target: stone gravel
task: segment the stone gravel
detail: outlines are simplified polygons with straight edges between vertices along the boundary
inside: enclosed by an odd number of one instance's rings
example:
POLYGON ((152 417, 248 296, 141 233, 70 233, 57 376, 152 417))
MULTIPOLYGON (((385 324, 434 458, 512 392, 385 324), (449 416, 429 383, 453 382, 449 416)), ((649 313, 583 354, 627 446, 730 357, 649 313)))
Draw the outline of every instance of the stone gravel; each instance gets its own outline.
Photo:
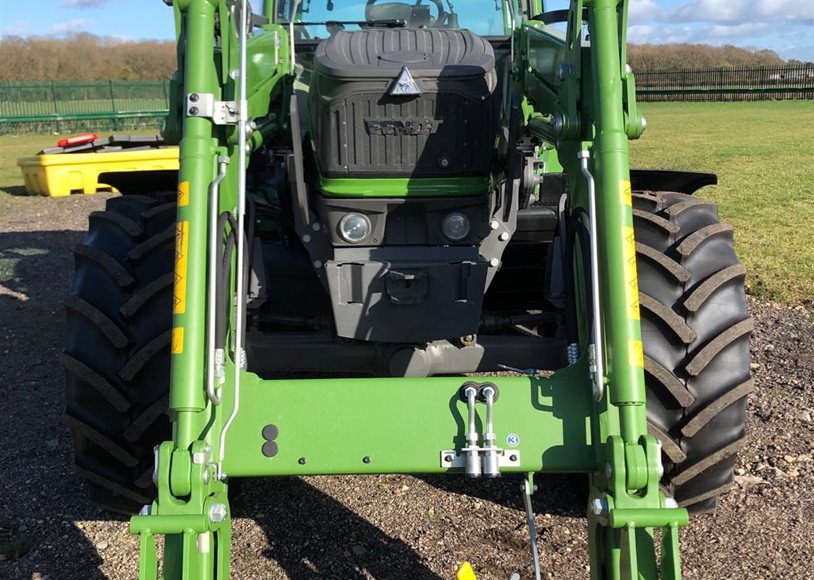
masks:
MULTIPOLYGON (((89 212, 103 207, 105 195, 61 199, 3 198, 0 207, 0 546, 0 579, 128 579, 137 577, 138 541, 127 532, 127 522, 89 504, 73 471, 70 434, 62 423, 62 373, 58 364, 64 321, 61 302, 69 284, 72 267, 71 248, 81 241, 89 212)), ((519 478, 472 482, 455 478, 396 476, 353 477, 314 477, 247 480, 234 503, 232 578, 452 579, 462 560, 470 560, 480 579, 507 579, 514 572, 533 578, 519 478)), ((741 456, 734 489, 723 498, 717 513, 697 516, 681 535, 684 575, 692 579, 811 579, 814 573, 814 303, 785 306, 749 299, 756 326, 752 346, 756 390, 748 407, 749 446, 741 456)), ((583 480, 575 476, 541 476, 534 504, 544 578, 587 578, 586 523, 578 490, 583 480)))

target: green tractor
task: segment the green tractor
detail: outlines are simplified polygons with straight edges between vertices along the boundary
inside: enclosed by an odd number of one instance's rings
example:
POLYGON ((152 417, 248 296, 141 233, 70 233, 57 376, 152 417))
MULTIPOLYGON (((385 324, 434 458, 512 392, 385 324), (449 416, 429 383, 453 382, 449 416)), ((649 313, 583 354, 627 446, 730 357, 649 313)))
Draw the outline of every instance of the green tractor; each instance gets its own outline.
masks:
POLYGON ((180 174, 165 191, 113 197, 104 211, 91 214, 87 240, 76 250, 76 273, 67 303, 67 423, 73 432, 77 467, 93 500, 113 510, 134 513, 129 528, 141 538, 141 579, 158 575, 155 535, 165 534, 162 573, 165 578, 227 579, 230 559, 229 484, 237 478, 318 474, 420 473, 474 478, 518 474, 530 513, 534 473, 587 473, 589 543, 592 578, 680 578, 678 528, 688 523, 688 512, 711 509, 732 483, 737 451, 743 446, 746 396, 751 389, 744 270, 733 252, 732 227, 719 222, 715 206, 692 195, 717 180, 712 174, 629 169, 628 144, 645 130, 626 56, 626 0, 571 0, 568 10, 546 10, 541 0, 436 0, 418 1, 266 0, 256 13, 245 0, 166 0, 175 13, 179 60, 164 137, 180 145, 180 174))

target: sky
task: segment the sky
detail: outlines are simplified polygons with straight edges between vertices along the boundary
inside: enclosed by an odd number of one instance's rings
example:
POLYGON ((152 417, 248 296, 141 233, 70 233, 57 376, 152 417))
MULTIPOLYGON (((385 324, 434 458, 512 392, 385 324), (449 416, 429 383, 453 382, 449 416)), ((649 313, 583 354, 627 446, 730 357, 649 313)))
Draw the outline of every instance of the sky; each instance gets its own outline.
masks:
MULTIPOLYGON (((814 0, 630 0, 629 41, 635 43, 685 42, 718 45, 729 44, 742 47, 773 50, 783 58, 814 61, 814 0)), ((32 0, 25 2, 7 0, 0 2, 0 35, 31 35, 63 37, 80 31, 102 36, 111 36, 126 40, 170 40, 174 38, 172 11, 162 0, 32 0)), ((564 0, 549 0, 551 10, 568 3, 564 0)), ((334 0, 338 3, 350 0, 334 0)), ((490 4, 494 0, 482 0, 490 4)))

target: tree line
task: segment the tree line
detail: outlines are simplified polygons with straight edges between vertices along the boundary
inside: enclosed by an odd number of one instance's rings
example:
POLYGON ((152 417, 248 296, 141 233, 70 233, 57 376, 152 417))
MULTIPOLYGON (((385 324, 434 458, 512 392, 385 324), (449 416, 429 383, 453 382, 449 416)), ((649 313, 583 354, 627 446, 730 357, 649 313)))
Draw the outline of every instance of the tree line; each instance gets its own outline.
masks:
POLYGON ((65 39, 42 37, 4 37, 0 42, 0 55, 4 64, 0 69, 0 82, 17 81, 31 81, 108 80, 157 80, 170 78, 176 68, 176 47, 173 41, 149 41, 129 42, 107 37, 100 37, 88 34, 77 34, 65 39))
MULTIPOLYGON (((176 66, 176 54, 175 43, 171 41, 126 41, 87 34, 77 34, 65 39, 42 37, 6 37, 0 40, 0 54, 4 63, 0 70, 0 82, 17 81, 76 80, 154 80, 171 78, 176 66)), ((784 60, 771 50, 753 50, 731 46, 715 47, 707 45, 679 44, 646 44, 628 46, 628 61, 635 71, 714 68, 736 66, 766 66, 785 64, 784 60)))
POLYGON ((643 44, 628 46, 628 62, 634 71, 703 69, 714 68, 758 66, 773 66, 787 64, 774 51, 766 49, 748 49, 729 45, 718 47, 701 44, 643 44))

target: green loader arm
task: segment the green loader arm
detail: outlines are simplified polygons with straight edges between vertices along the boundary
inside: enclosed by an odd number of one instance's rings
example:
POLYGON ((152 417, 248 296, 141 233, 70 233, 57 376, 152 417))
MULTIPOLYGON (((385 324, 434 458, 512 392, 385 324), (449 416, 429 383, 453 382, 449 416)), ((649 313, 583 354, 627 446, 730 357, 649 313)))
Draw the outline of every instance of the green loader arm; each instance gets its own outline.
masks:
MULTIPOLYGON (((178 105, 168 126, 178 128, 180 151, 170 406, 173 437, 155 450, 157 499, 131 520, 130 530, 141 537, 141 580, 158 577, 155 535, 165 534, 163 578, 228 579, 230 552, 228 477, 319 474, 403 473, 461 473, 455 454, 463 453, 468 400, 459 396, 465 377, 263 381, 242 369, 242 301, 231 311, 226 348, 217 360, 209 360, 210 317, 207 300, 212 288, 211 251, 222 242, 223 232, 212 231, 213 215, 234 210, 241 232, 245 213, 245 170, 250 152, 268 141, 297 149, 290 109, 295 82, 288 28, 274 23, 275 1, 265 0, 263 16, 250 20, 242 0, 174 0, 179 50, 178 105), (414 416, 423 416, 421 431, 416 433, 414 416)), ((534 139, 555 147, 568 181, 568 214, 592 232, 593 268, 578 255, 573 256, 581 326, 576 362, 550 377, 489 377, 500 393, 503 416, 512 418, 497 425, 497 441, 516 439, 517 444, 502 473, 586 472, 592 479, 588 518, 592 578, 680 578, 678 528, 688 522, 688 513, 660 491, 661 448, 647 430, 644 380, 627 141, 641 135, 645 123, 636 106, 633 74, 626 66, 627 0, 571 0, 565 34, 546 23, 539 0, 528 15, 512 4, 512 83, 521 98, 519 138, 534 139), (656 560, 654 528, 662 528, 661 563, 656 560)), ((231 277, 232 294, 244 293, 242 276, 231 277)))

